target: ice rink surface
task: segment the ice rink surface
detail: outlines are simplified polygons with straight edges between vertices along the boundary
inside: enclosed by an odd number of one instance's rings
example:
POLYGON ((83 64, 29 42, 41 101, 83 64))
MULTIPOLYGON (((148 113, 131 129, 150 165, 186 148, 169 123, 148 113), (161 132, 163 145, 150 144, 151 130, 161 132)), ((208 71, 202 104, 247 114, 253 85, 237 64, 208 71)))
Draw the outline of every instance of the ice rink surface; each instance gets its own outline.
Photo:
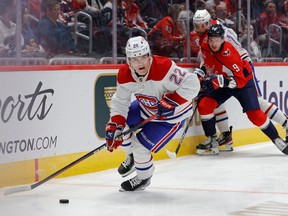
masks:
POLYGON ((224 152, 217 156, 200 156, 194 155, 159 161, 155 162, 156 170, 150 186, 143 191, 133 192, 119 192, 120 185, 123 180, 117 173, 117 169, 71 177, 51 180, 30 191, 3 196, 4 192, 7 188, 0 189, 0 216, 111 216, 185 216, 222 216, 226 215, 273 216, 288 216, 288 156, 283 155, 271 142, 257 144, 235 148, 233 152, 224 152), (60 204, 58 200, 62 198, 69 199, 70 204, 60 204))

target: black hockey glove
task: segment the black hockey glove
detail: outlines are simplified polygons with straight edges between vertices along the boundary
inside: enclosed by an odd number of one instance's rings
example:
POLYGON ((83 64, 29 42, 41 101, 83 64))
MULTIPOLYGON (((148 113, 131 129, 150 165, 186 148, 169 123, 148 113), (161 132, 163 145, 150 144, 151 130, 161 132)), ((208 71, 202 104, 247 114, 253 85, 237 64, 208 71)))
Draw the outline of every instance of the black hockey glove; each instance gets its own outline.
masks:
POLYGON ((227 87, 228 83, 229 83, 228 79, 227 79, 222 75, 211 75, 211 76, 204 80, 203 84, 202 85, 203 90, 205 95, 209 95, 216 90, 220 88, 223 88, 227 87))
POLYGON ((196 74, 200 82, 201 83, 202 83, 206 76, 206 72, 203 70, 199 68, 194 68, 196 69, 192 72, 196 74))

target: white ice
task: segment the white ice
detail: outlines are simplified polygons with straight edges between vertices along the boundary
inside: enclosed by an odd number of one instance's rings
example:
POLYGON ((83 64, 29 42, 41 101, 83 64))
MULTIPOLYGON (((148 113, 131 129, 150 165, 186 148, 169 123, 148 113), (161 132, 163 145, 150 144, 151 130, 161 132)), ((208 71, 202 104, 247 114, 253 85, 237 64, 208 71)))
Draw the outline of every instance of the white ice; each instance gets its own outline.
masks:
POLYGON ((288 157, 281 153, 271 142, 257 144, 235 148, 233 152, 221 153, 217 156, 201 156, 193 155, 155 162, 156 170, 150 186, 143 191, 133 192, 119 192, 120 185, 123 180, 117 173, 116 169, 71 177, 51 180, 30 191, 4 196, 4 191, 9 188, 0 188, 0 216, 109 216, 183 216, 221 216, 226 215, 273 216, 288 215, 288 157), (58 200, 62 198, 69 199, 70 204, 60 204, 58 200))

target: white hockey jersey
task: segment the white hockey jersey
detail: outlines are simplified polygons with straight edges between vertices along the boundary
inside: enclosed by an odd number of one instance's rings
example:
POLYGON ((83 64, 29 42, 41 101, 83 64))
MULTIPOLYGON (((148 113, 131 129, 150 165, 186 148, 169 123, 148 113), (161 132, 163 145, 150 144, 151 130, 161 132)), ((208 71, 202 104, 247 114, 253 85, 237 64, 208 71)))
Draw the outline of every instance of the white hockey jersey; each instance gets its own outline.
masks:
MULTIPOLYGON (((164 94, 169 93, 169 98, 177 104, 174 115, 165 119, 166 122, 175 123, 183 120, 192 114, 192 100, 197 96, 200 89, 200 84, 196 75, 183 68, 177 66, 176 63, 167 58, 156 56, 152 56, 151 61, 151 65, 147 74, 143 77, 138 77, 134 71, 126 64, 119 69, 117 80, 117 90, 112 98, 111 105, 111 110, 110 117, 120 115, 126 119, 128 114, 129 108, 131 101, 131 95, 134 94, 135 98, 138 100, 141 107, 141 117, 146 118, 153 115, 158 112, 158 102, 160 101, 164 94)), ((158 119, 153 121, 159 121, 158 119)))
POLYGON ((237 35, 234 30, 223 25, 222 25, 224 29, 225 33, 224 34, 224 39, 230 42, 236 49, 240 55, 242 59, 247 61, 250 62, 251 60, 250 55, 249 57, 248 51, 244 48, 242 46, 240 42, 239 41, 238 42, 237 35))

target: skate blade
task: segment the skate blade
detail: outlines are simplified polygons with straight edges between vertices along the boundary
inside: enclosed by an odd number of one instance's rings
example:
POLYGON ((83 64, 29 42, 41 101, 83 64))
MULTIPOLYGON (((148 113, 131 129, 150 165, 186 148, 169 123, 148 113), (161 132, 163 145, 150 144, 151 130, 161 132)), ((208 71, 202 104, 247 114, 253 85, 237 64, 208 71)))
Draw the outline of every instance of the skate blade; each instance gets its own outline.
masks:
POLYGON ((233 145, 221 145, 223 146, 219 146, 219 151, 222 152, 230 152, 234 150, 232 146, 233 145))
POLYGON ((235 149, 231 148, 233 149, 225 149, 227 148, 221 149, 220 147, 219 152, 231 152, 235 149))
POLYGON ((119 189, 119 192, 135 192, 139 191, 137 192, 142 191, 146 189, 146 187, 142 188, 140 188, 133 191, 127 191, 122 188, 119 189))
POLYGON ((219 151, 217 152, 218 151, 213 151, 199 150, 199 148, 196 152, 197 154, 201 156, 214 155, 219 155, 219 151))

